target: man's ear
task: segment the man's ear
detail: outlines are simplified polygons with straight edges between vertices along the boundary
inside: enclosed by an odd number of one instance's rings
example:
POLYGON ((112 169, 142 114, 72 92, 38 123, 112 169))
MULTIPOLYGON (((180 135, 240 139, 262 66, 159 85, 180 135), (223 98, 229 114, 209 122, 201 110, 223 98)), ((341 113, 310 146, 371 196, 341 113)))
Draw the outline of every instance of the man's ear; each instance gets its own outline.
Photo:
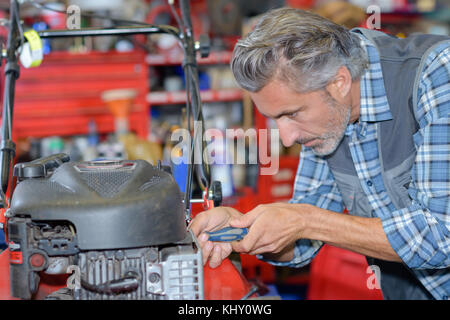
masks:
POLYGON ((329 83, 326 88, 334 99, 341 102, 347 99, 350 93, 352 83, 352 79, 351 75, 349 71, 345 66, 341 66, 338 70, 334 80, 329 83))

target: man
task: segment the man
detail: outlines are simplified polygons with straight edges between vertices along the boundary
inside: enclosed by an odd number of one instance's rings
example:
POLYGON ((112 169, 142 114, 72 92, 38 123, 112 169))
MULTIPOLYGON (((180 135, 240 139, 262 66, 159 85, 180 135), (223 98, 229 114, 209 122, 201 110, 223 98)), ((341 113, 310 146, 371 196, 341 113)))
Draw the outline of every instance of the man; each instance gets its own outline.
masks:
POLYGON ((381 271, 381 288, 385 299, 448 299, 450 290, 450 39, 442 36, 420 35, 401 40, 373 30, 348 30, 316 15, 296 9, 282 8, 266 13, 250 34, 236 45, 231 64, 236 80, 250 95, 259 111, 276 122, 284 145, 290 146, 297 142, 303 145, 291 203, 262 204, 245 215, 231 208, 221 207, 200 213, 189 226, 199 238, 205 264, 208 258, 212 267, 218 266, 232 251, 253 254, 275 265, 299 267, 309 263, 325 243, 350 250, 367 256, 369 265, 377 265, 381 271), (210 242, 204 231, 216 230, 227 226, 249 228, 249 233, 242 241, 230 243, 210 242), (351 215, 341 214, 345 206, 351 215))

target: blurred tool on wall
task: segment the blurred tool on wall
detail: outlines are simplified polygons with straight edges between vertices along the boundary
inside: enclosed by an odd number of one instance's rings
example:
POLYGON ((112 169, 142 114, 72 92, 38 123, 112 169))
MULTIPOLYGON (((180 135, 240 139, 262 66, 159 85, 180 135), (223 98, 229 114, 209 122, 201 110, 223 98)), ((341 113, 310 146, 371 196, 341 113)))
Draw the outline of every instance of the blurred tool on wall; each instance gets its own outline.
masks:
POLYGON ((344 26, 350 29, 352 28, 359 27, 363 24, 366 18, 366 13, 362 8, 345 1, 331 1, 318 6, 314 11, 318 14, 336 23, 344 26))
POLYGON ((140 138, 133 133, 129 131, 129 121, 128 117, 137 93, 132 89, 115 89, 102 92, 102 99, 109 108, 114 117, 115 131, 115 140, 122 143, 128 159, 131 160, 143 159, 155 165, 156 165, 157 161, 162 159, 162 150, 160 145, 140 138))

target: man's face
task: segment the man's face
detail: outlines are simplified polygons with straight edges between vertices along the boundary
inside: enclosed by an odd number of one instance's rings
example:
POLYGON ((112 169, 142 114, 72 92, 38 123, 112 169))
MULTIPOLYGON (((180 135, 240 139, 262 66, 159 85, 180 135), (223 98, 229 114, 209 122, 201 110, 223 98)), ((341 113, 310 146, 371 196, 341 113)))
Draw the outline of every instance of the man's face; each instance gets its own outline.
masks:
POLYGON ((291 146, 295 143, 299 143, 311 148, 316 155, 323 156, 330 154, 335 151, 343 137, 347 126, 349 122, 351 110, 350 106, 339 103, 333 99, 326 90, 315 91, 301 94, 294 91, 287 85, 277 80, 273 80, 257 93, 249 93, 259 111, 267 117, 275 120, 279 129, 280 135, 283 145, 287 147, 291 146))

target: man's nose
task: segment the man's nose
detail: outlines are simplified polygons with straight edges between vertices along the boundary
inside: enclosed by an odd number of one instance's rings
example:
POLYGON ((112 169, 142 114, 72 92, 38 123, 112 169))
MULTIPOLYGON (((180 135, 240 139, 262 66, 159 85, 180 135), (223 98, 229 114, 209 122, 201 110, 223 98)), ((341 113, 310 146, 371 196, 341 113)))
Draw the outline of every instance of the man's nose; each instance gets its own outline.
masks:
POLYGON ((297 132, 298 130, 295 126, 288 122, 291 122, 289 121, 283 121, 283 119, 280 119, 275 121, 279 130, 280 138, 282 142, 282 143, 285 147, 289 147, 293 145, 296 141, 298 134, 297 132))

